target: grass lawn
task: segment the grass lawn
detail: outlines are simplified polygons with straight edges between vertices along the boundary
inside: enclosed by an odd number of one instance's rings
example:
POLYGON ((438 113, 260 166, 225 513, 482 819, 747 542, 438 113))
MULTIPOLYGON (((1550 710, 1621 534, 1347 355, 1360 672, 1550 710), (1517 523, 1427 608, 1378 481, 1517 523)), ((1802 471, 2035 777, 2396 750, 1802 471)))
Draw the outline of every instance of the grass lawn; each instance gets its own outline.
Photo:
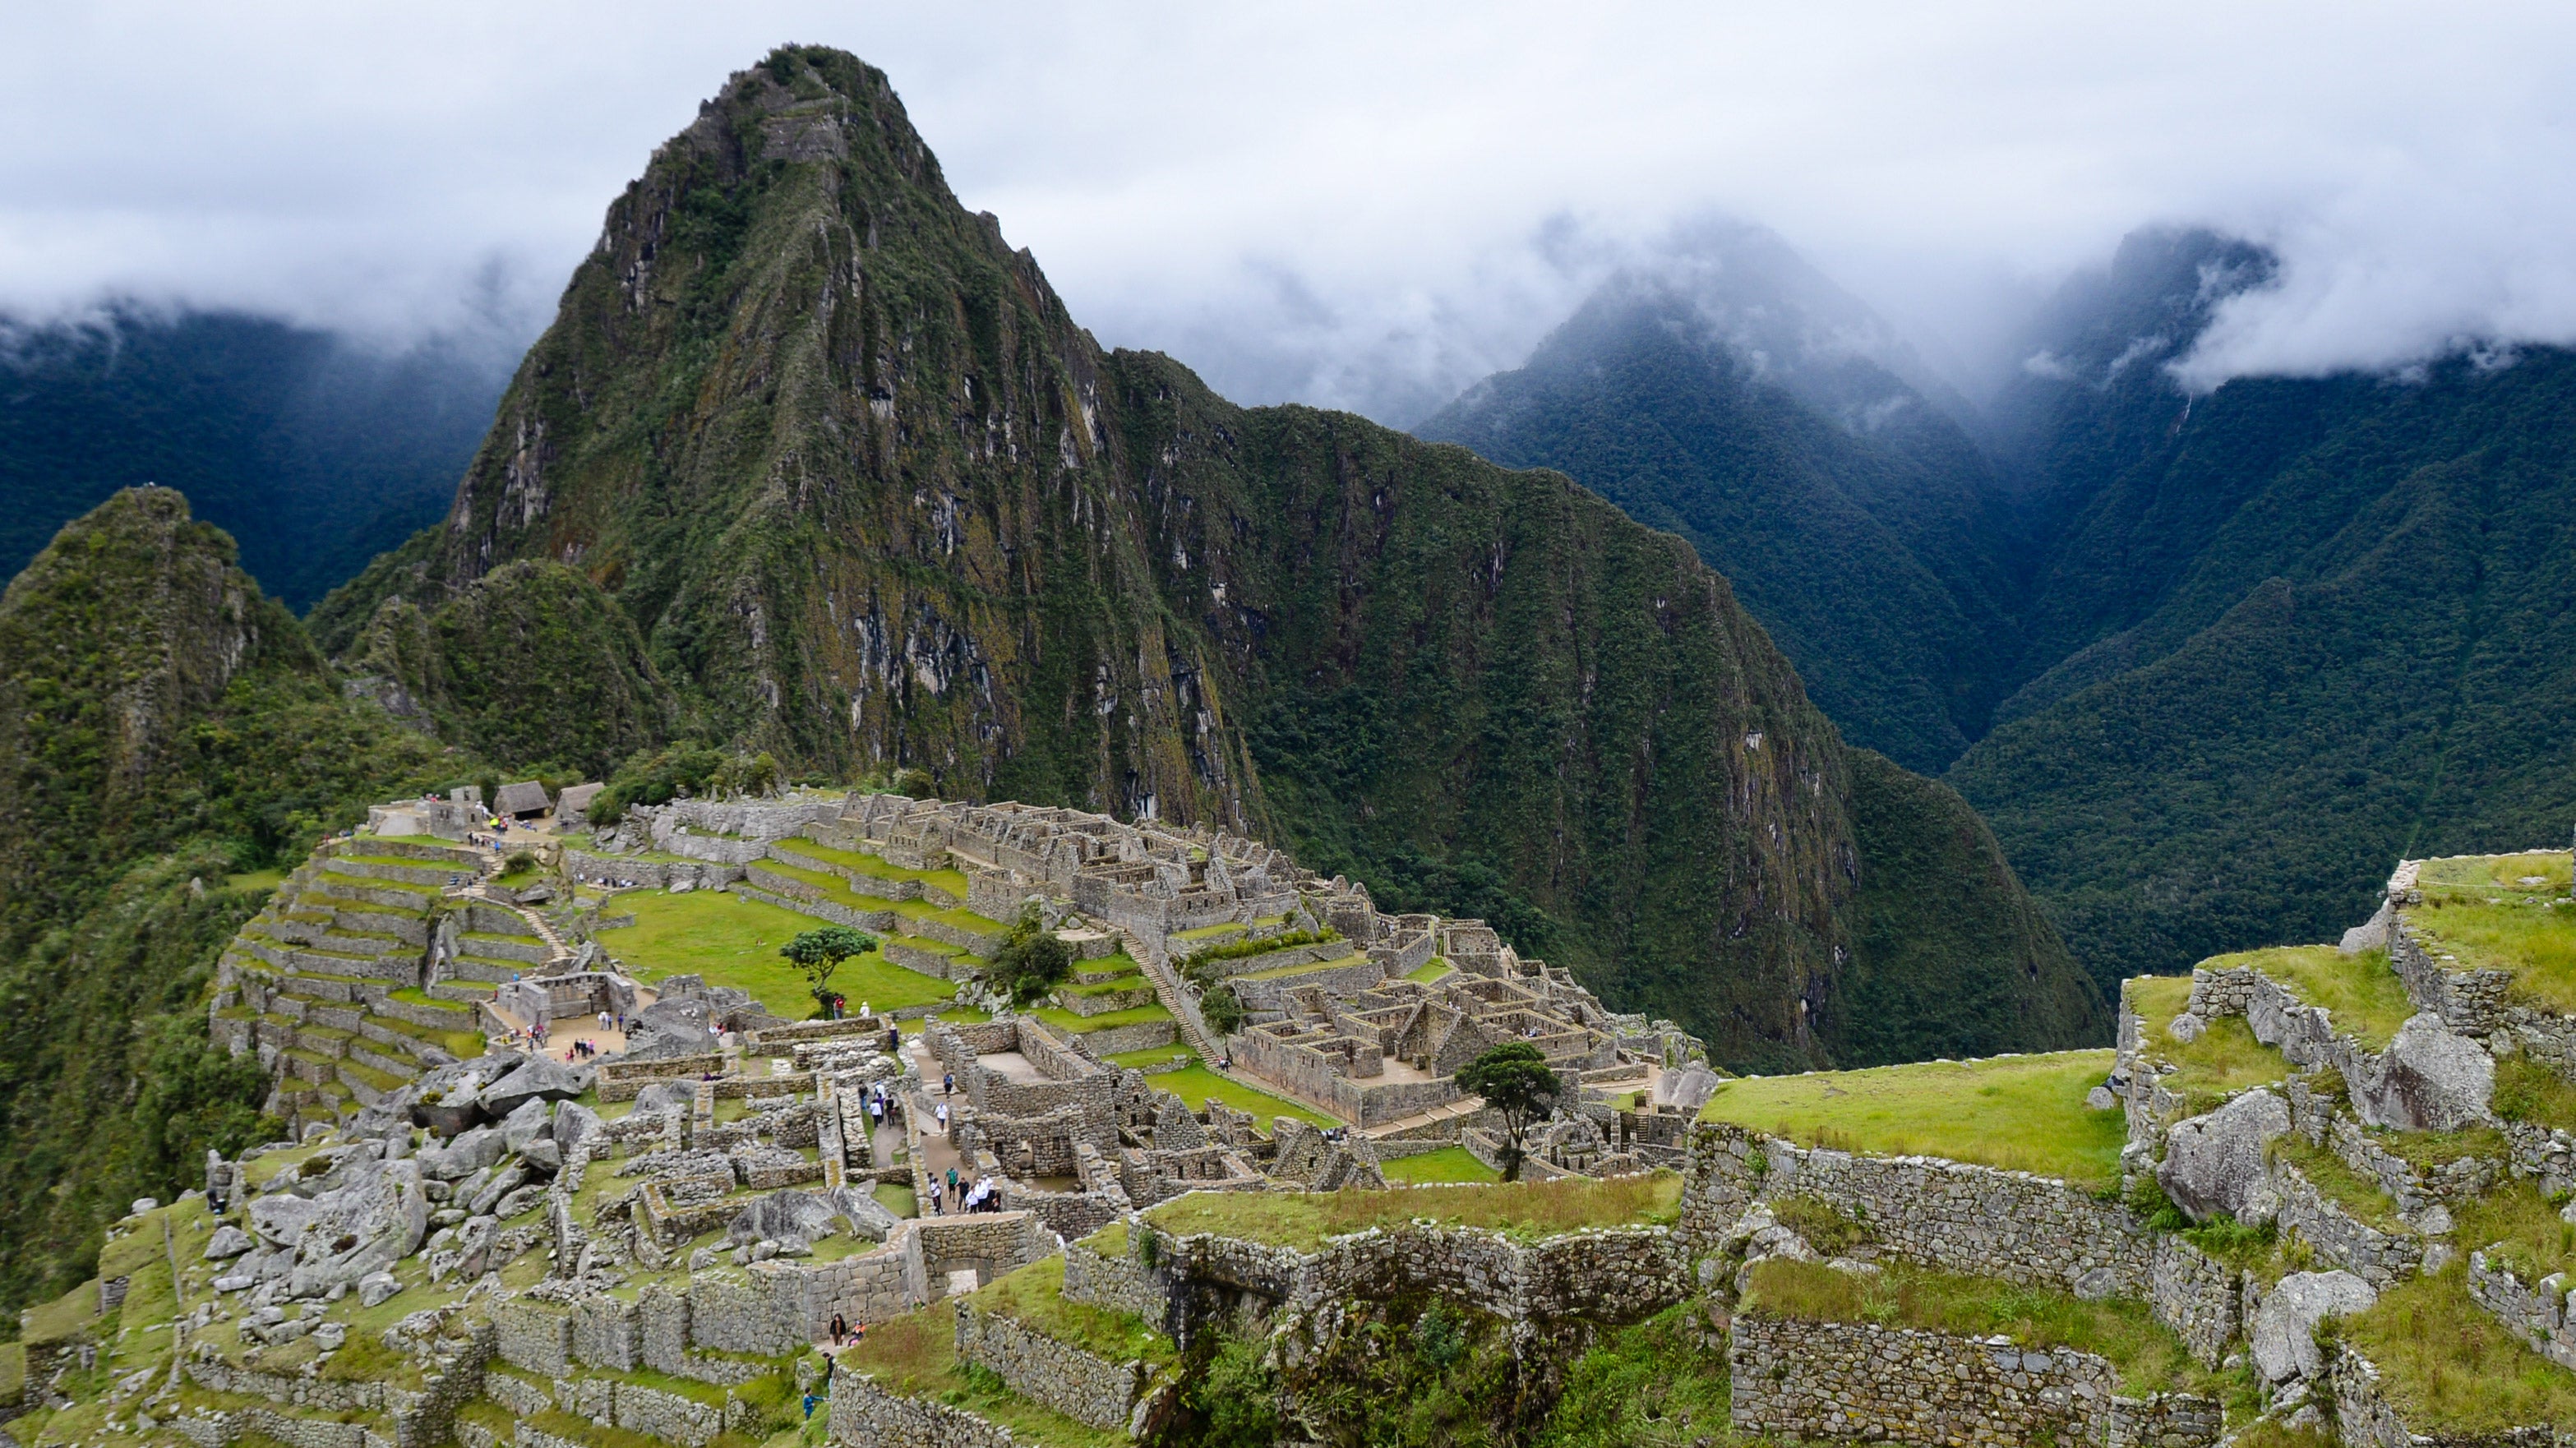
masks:
POLYGON ((1102 1055, 1101 1059, 1108 1064, 1121 1068, 1146 1069, 1159 1066, 1176 1058, 1185 1058, 1196 1061, 1195 1054, 1188 1047, 1177 1043, 1170 1045, 1102 1055))
POLYGON ((2553 908, 2534 896, 2499 905, 2460 900, 2438 901, 2428 895, 2427 903, 2404 913, 2435 953, 2445 949, 2455 954, 2462 969, 2493 968, 2514 972, 2513 993, 2552 1011, 2576 1012, 2576 909, 2553 908))
POLYGON ((2383 1294, 2372 1308, 2340 1322, 2341 1335, 2380 1369, 2382 1393, 2417 1432, 2462 1439, 2499 1433, 2507 1428, 2576 1422, 2576 1376, 2526 1348, 2504 1325, 2475 1305, 2466 1294, 2466 1263, 2457 1260, 2435 1277, 2409 1276, 2383 1294))
POLYGON ((2544 850, 2505 855, 2460 857, 2427 861, 2418 876, 2418 886, 2430 900, 2437 894, 2488 899, 2521 895, 2566 896, 2571 888, 2571 852, 2564 850, 2544 850))
POLYGON ((910 1185, 896 1182, 879 1182, 874 1185, 872 1195, 878 1203, 900 1218, 913 1218, 919 1215, 916 1193, 910 1185))
POLYGON ((1967 1336, 2005 1335, 2028 1347, 2067 1347, 2108 1358, 2118 1371, 2123 1391, 2133 1395, 2206 1386, 2210 1375, 2193 1361, 2179 1336, 2156 1321, 2147 1302, 2132 1300, 2085 1301, 2067 1293, 1893 1263, 1872 1277, 1846 1273, 1818 1263, 1773 1258, 1753 1265, 1743 1312, 1809 1320, 1864 1323, 1967 1336))
POLYGON ((2554 1272, 2576 1273, 2576 1225, 2561 1220, 2532 1182, 2514 1181, 2459 1209, 2455 1240, 2463 1249, 2485 1249, 2490 1259, 2510 1268, 2527 1286, 2554 1272))
POLYGON ((2282 1081, 2288 1073, 2287 1063, 2275 1049, 2261 1045, 2243 1018, 2230 1017, 2211 1022, 2199 1038, 2187 1044, 2174 1038, 2167 1027, 2186 1005, 2190 984, 2188 977, 2141 977, 2125 982, 2128 1005, 2142 1017, 2144 1042, 2150 1051, 2180 1068, 2165 1084, 2186 1100, 2187 1115, 2214 1109, 2224 1098, 2251 1086, 2282 1081))
POLYGON ((1035 1007, 1026 1013, 1063 1032, 1079 1035, 1120 1026, 1173 1019, 1168 1009, 1157 1001, 1146 1005, 1087 1017, 1052 1006, 1035 1007))
POLYGON ((1884 1155, 1930 1155, 2055 1177, 2092 1189, 2116 1184, 2126 1124, 2120 1110, 2093 1111, 2083 1104, 2087 1092, 2106 1078, 2116 1053, 2105 1049, 1996 1058, 1977 1062, 1938 1062, 1723 1082, 1702 1112, 1701 1120, 1733 1123, 1809 1144, 1884 1155))
POLYGON ((2492 1107, 2504 1119, 2560 1129, 2576 1130, 2576 1084, 2569 1084, 2546 1067, 2533 1062, 2527 1055, 2519 1053, 2498 1061, 2492 1107))
POLYGON ((2355 1218, 2382 1231, 2406 1231, 2394 1203, 2371 1179, 2355 1171, 2330 1151, 2310 1144, 2294 1133, 2276 1139, 2270 1148, 2273 1158, 2295 1167, 2318 1191, 2355 1218))
POLYGON ((1176 1344, 1135 1315, 1067 1301, 1062 1297, 1065 1257, 1059 1252, 1007 1273, 974 1292, 969 1299, 980 1309, 1021 1322, 1058 1341, 1068 1343, 1113 1363, 1141 1359, 1159 1368, 1177 1357, 1176 1344))
POLYGON ((1150 1078, 1150 1084, 1178 1095, 1194 1111, 1202 1109, 1205 1099, 1213 1097, 1234 1110, 1252 1112, 1258 1124, 1266 1127, 1271 1117, 1290 1116, 1320 1127, 1341 1125, 1340 1119, 1268 1092, 1225 1073, 1216 1072, 1201 1064, 1194 1064, 1176 1071, 1157 1073, 1150 1078))
MULTIPOLYGON (((656 891, 621 895, 620 908, 633 913, 635 925, 599 933, 602 945, 649 985, 673 974, 699 973, 709 984, 744 988, 774 1014, 801 1020, 813 1010, 804 975, 776 952, 787 940, 825 923, 785 909, 724 892, 694 891, 677 895, 656 891)), ((950 1001, 954 986, 893 964, 873 952, 843 962, 830 984, 849 999, 854 1010, 862 1003, 888 1009, 950 1001)))
POLYGON ((1382 1161, 1383 1174, 1390 1183, 1487 1183, 1500 1181, 1499 1173, 1479 1160, 1463 1146, 1454 1146, 1410 1156, 1382 1161))
POLYGON ((1366 963, 1367 957, 1359 953, 1324 961, 1272 968, 1239 976, 1242 980, 1281 980, 1305 974, 1352 966, 1366 963))
POLYGON ((2204 964, 2210 969, 2249 965, 2297 994, 2305 1003, 2329 1010, 2336 1030, 2351 1033, 2368 1049, 2381 1051, 2415 1011, 2383 948, 2348 956, 2332 946, 2304 946, 2269 949, 2215 957, 2204 964))
POLYGON ((262 890, 273 890, 283 883, 287 873, 282 868, 229 874, 226 878, 227 888, 246 892, 262 890))
POLYGON ((865 1341, 839 1355, 836 1371, 869 1374, 881 1388, 908 1397, 928 1398, 965 1408, 1009 1429, 1015 1436, 1046 1448, 1125 1448, 1130 1441, 1124 1432, 1092 1429, 1010 1393, 993 1374, 981 1373, 970 1378, 955 1355, 955 1303, 944 1300, 912 1313, 867 1326, 865 1341))
POLYGON ((944 891, 954 900, 962 902, 967 898, 969 883, 964 873, 956 870, 917 871, 891 864, 874 855, 840 849, 801 837, 772 841, 773 848, 830 864, 874 879, 890 881, 917 880, 944 891))
POLYGON ((1406 980, 1427 984, 1434 982, 1451 973, 1453 967, 1443 958, 1435 957, 1405 975, 1406 980))
POLYGON ((1424 1219, 1451 1225, 1487 1228, 1535 1239, 1590 1227, 1671 1222, 1678 1216, 1682 1184, 1678 1173, 1664 1172, 1594 1181, 1573 1179, 1509 1184, 1426 1186, 1393 1193, 1351 1189, 1320 1193, 1196 1192, 1149 1209, 1145 1218, 1168 1235, 1214 1233, 1308 1251, 1317 1250, 1328 1237, 1424 1219))

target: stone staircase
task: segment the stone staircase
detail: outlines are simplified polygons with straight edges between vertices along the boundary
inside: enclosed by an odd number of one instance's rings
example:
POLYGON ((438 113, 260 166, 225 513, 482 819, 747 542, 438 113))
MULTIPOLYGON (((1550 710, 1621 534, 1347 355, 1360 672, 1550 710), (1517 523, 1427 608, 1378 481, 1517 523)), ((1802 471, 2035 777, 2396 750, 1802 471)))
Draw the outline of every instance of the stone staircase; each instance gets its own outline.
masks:
POLYGON ((1158 1000, 1177 1022, 1185 1042, 1212 1068, 1224 1054, 1202 1018, 1196 1003, 1180 980, 1159 943, 1151 943, 1131 931, 1122 931, 1128 943, 1128 953, 1138 961, 1158 1000))
POLYGON ((575 953, 562 939, 559 933, 543 915, 522 905, 486 881, 478 881, 455 894, 514 914, 528 926, 528 933, 542 942, 545 950, 544 959, 535 963, 534 975, 549 975, 559 973, 570 966, 575 953))

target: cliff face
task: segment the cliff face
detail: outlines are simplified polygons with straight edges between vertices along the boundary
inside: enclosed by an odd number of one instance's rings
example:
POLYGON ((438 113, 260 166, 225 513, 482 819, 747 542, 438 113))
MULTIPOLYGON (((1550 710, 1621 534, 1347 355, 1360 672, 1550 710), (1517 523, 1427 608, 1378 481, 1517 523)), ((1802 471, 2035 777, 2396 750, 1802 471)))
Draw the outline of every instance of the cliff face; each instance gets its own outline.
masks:
MULTIPOLYGON (((1102 352, 1069 317, 1031 257, 957 204, 882 75, 838 51, 784 50, 734 78, 617 202, 552 327, 524 363, 445 523, 378 562, 315 614, 326 647, 346 652, 388 598, 435 611, 514 560, 553 559, 612 593, 706 729, 805 768, 918 767, 948 796, 1031 799, 1272 834, 1318 866, 1367 878, 1385 901, 1487 915, 1531 949, 1575 965, 1617 1007, 1670 1012, 1739 1064, 1818 1062, 1839 1050, 1834 981, 1860 946, 1855 903, 1876 877, 1853 836, 1853 780, 1842 745, 1762 631, 1682 541, 1644 529, 1556 474, 1514 472, 1338 414, 1230 406, 1165 357, 1102 352)), ((2019 954, 2068 971, 2063 947, 2026 911, 2009 924, 2019 954)), ((2089 1003, 2015 1043, 2056 1044, 2096 1027, 2089 1003)))

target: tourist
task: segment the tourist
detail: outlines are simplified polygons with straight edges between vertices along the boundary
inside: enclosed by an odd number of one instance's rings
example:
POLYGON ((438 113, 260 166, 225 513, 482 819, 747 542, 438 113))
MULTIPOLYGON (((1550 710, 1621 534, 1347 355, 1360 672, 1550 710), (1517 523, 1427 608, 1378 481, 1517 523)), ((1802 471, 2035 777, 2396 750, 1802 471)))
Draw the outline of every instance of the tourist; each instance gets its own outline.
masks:
POLYGON ((833 1344, 837 1348, 841 1346, 848 1334, 848 1325, 845 1318, 837 1311, 833 1316, 829 1325, 829 1330, 833 1344))
POLYGON ((954 1085, 954 1078, 952 1073, 943 1073, 943 1095, 953 1095, 954 1085))
POLYGON ((946 1182, 949 1189, 953 1194, 959 1184, 959 1173, 957 1168, 952 1166, 946 1170, 946 1182))
POLYGON ((942 1204, 943 1195, 941 1183, 934 1177, 930 1183, 930 1206, 931 1214, 935 1216, 944 1215, 942 1204))
POLYGON ((890 1024, 887 1033, 887 1042, 886 1051, 890 1054, 899 1054, 900 1048, 900 1033, 898 1028, 890 1024))
POLYGON ((812 1416, 818 1400, 813 1393, 809 1392, 804 1395, 802 1400, 805 1419, 810 1420, 812 1416))
POLYGON ((947 1132, 949 1117, 949 1109, 947 1101, 942 1101, 936 1104, 935 1113, 935 1118, 942 1135, 947 1132))

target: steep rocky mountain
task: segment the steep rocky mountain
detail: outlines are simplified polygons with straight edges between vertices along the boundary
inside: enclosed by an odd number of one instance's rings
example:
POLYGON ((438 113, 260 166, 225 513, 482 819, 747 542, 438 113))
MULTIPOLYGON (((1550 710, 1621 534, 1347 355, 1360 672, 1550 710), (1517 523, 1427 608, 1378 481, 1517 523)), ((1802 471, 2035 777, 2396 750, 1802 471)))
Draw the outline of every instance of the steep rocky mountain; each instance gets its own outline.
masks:
POLYGON ((1488 378, 1414 430, 1423 437, 1461 443, 1506 466, 1559 468, 1645 523, 1681 534, 1730 582, 1847 735, 1917 769, 1939 770, 1985 730, 1988 714, 2011 686, 2028 541, 1995 471, 1958 423, 1902 373, 1937 389, 1883 324, 1766 233, 1729 234, 1692 269, 1617 276, 1539 347, 1522 369, 1488 378))
POLYGON ((243 566, 274 596, 300 610, 441 513, 490 416, 507 371, 489 348, 439 340, 392 352, 269 318, 230 313, 115 310, 81 321, 31 326, 0 317, 0 575, 16 573, 64 525, 120 488, 153 482, 185 491, 202 517, 242 539, 243 566))
POLYGON ((2187 396, 2160 364, 2186 349, 2217 298, 2269 275, 2262 254, 2203 234, 2135 237, 2109 273, 2074 290, 2009 404, 2046 483, 2055 544, 2031 611, 2033 659, 2053 659, 1948 775, 1980 808, 2098 979, 2182 968, 2214 950, 2323 938, 2359 910, 2393 858, 2489 849, 2563 837, 2576 806, 2567 623, 2576 588, 2568 520, 2576 514, 2576 356, 2553 350, 2456 360, 2401 377, 2240 378, 2203 397, 2187 396))
POLYGON ((1917 1010, 1928 1040, 2039 1045, 2098 1033, 2100 1007, 1956 795, 1849 750, 1726 583, 1688 550, 1554 473, 1516 472, 1337 413, 1232 407, 1165 357, 1100 350, 992 217, 965 213, 882 75, 838 51, 786 48, 732 79, 624 194, 507 393, 448 515, 325 601, 312 618, 324 646, 347 657, 408 636, 511 564, 551 559, 612 595, 698 728, 807 770, 922 769, 945 796, 1028 799, 1258 831, 1403 901, 1493 917, 1529 949, 1571 964, 1618 1006, 1673 1014, 1740 1066, 1860 1058, 1854 999, 1917 1010), (1961 952, 1918 948, 1936 919, 1961 952))
POLYGON ((228 1150, 258 1139, 262 1072, 209 1049, 202 996, 217 951, 263 896, 249 873, 302 857, 323 830, 346 825, 362 800, 469 765, 368 708, 352 706, 296 620, 239 569, 232 539, 193 516, 175 490, 123 490, 64 528, 0 597, 0 1003, 11 1023, 0 1058, 0 1298, 12 1302, 80 1280, 97 1254, 97 1228, 137 1195, 173 1191, 213 1144, 228 1150))

